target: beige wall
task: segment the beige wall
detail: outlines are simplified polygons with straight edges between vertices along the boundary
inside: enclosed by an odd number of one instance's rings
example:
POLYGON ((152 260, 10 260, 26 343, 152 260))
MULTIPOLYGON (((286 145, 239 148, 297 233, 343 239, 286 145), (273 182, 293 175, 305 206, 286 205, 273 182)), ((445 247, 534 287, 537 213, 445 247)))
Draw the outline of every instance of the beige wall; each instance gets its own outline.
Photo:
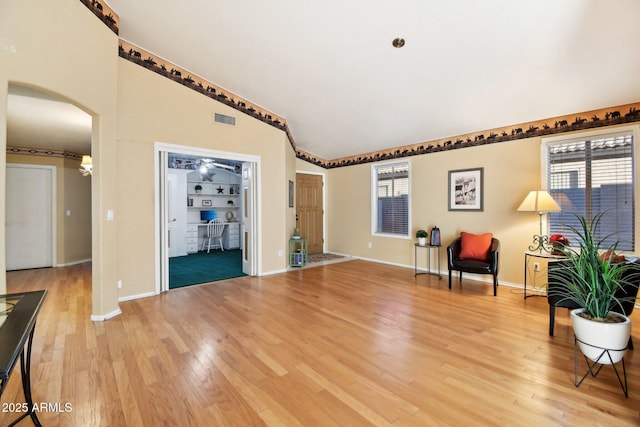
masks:
POLYGON ((29 164, 55 166, 56 170, 56 216, 57 220, 56 231, 57 240, 55 265, 62 266, 90 260, 91 254, 91 178, 82 176, 78 171, 80 161, 55 157, 25 155, 7 154, 7 163, 20 164, 29 164), (67 210, 72 215, 66 216, 67 210))
MULTIPOLYGON (((0 39, 3 45, 0 51, 0 117, 6 117, 8 83, 12 82, 33 87, 56 94, 81 108, 93 116, 92 151, 95 172, 91 182, 94 197, 92 201, 93 315, 99 317, 117 313, 118 307, 116 282, 118 275, 116 238, 117 222, 106 222, 106 210, 116 208, 116 152, 115 148, 117 77, 117 37, 78 0, 59 0, 55 2, 45 2, 34 0, 0 1, 0 39)), ((0 177, 5 175, 6 149, 6 119, 0 121, 0 177)), ((0 223, 4 223, 5 211, 5 188, 0 185, 0 223)), ((0 244, 0 271, 5 271, 5 244, 0 244)), ((6 278, 3 273, 0 277, 0 293, 6 292, 6 278)), ((0 226, 0 242, 4 242, 5 236, 4 228, 0 226)))
MULTIPOLYGON (((419 228, 429 230, 435 225, 441 229, 442 242, 445 247, 461 230, 476 233, 491 232, 501 241, 499 282, 522 285, 523 281, 524 252, 531 243, 531 237, 539 231, 538 214, 515 211, 530 190, 539 188, 541 184, 541 139, 538 137, 514 141, 440 152, 411 157, 411 235, 419 228), (448 170, 484 167, 484 212, 448 211, 448 170)), ((328 208, 329 250, 336 252, 389 263, 413 267, 415 237, 409 240, 371 235, 371 164, 329 170, 328 189, 328 208), (369 241, 373 247, 368 248, 369 241)), ((444 246, 441 250, 441 271, 446 272, 446 252, 444 246)), ((425 267, 426 261, 423 253, 419 259, 419 266, 425 267)))
POLYGON ((286 240, 290 219, 287 213, 287 184, 295 164, 295 157, 284 132, 123 59, 119 59, 118 116, 118 209, 119 213, 118 260, 123 287, 120 291, 120 298, 155 292, 155 276, 159 269, 156 264, 154 217, 157 207, 154 190, 154 142, 256 156, 260 158, 259 186, 262 190, 259 206, 260 220, 260 273, 267 274, 286 269, 286 240), (236 117, 236 126, 223 125, 213 121, 215 112, 236 117))

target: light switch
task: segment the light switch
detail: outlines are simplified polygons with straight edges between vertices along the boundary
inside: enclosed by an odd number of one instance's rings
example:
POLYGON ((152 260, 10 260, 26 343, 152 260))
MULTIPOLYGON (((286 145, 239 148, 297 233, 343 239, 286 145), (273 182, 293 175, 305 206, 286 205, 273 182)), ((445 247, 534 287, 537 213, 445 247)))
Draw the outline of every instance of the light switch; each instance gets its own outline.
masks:
POLYGON ((69 216, 67 217, 71 216, 71 210, 66 210, 66 216, 69 216))
POLYGON ((107 221, 113 221, 114 219, 114 214, 113 210, 109 209, 111 210, 107 210, 107 221))

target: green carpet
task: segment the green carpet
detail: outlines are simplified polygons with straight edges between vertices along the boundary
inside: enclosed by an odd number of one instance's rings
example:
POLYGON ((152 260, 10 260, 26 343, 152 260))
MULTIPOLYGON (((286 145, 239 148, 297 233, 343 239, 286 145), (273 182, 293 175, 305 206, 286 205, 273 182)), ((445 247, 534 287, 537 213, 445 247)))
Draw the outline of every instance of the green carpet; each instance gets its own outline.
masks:
POLYGON ((172 289, 195 284, 205 283, 237 277, 246 275, 242 272, 242 250, 213 250, 209 253, 201 252, 180 257, 173 257, 169 259, 169 288, 172 289))

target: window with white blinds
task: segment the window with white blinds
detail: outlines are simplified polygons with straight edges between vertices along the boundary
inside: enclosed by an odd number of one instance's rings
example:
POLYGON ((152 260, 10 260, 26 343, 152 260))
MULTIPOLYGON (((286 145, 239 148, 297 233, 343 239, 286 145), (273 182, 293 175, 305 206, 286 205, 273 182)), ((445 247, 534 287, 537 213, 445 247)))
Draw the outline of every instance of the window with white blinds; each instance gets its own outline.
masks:
POLYGON ((409 162, 397 162, 399 163, 376 165, 372 166, 372 214, 373 234, 395 235, 408 238, 409 222, 409 162))
POLYGON ((548 190, 563 211, 549 214, 550 234, 560 233, 568 237, 571 243, 575 243, 576 239, 570 227, 579 228, 579 223, 574 215, 584 216, 589 221, 599 214, 604 213, 595 241, 604 239, 603 245, 608 246, 619 240, 618 250, 634 251, 634 175, 633 132, 619 134, 566 142, 553 142, 546 145, 548 190))

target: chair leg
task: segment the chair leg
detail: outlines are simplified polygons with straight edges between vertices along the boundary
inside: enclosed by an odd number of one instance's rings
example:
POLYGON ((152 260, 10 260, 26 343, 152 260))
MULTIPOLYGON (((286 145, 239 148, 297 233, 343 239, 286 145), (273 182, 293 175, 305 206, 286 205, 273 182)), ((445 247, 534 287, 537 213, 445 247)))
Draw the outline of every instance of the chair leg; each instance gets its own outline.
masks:
POLYGON ((449 284, 449 289, 453 288, 452 287, 452 271, 453 270, 449 269, 449 281, 448 286, 449 284))
POLYGON ((497 275, 494 274, 493 277, 493 286, 494 296, 497 296, 497 288, 498 284, 497 275))
POLYGON ((219 242, 221 251, 224 251, 223 245, 222 238, 219 238, 219 242))
POLYGON ((555 305, 551 304, 549 304, 549 336, 554 336, 554 331, 555 313, 556 309, 555 305))

